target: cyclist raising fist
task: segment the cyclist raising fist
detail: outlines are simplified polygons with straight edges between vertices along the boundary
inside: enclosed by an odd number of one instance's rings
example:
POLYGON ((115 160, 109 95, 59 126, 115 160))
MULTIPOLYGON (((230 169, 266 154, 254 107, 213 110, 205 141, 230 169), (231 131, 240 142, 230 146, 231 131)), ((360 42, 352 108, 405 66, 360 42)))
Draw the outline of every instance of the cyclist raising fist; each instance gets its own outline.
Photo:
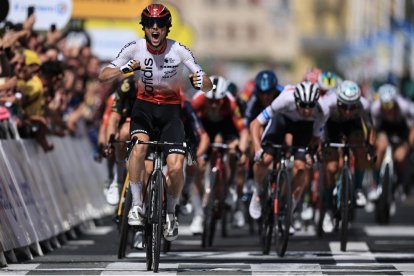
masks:
MULTIPOLYGON (((167 38, 171 25, 171 13, 163 4, 150 4, 141 12, 141 24, 145 33, 145 39, 140 39, 127 43, 120 51, 116 58, 100 72, 99 79, 105 81, 116 77, 123 73, 130 72, 137 70, 138 84, 137 100, 134 105, 131 116, 131 136, 146 141, 154 138, 154 130, 159 129, 160 141, 166 141, 176 143, 184 142, 184 128, 180 117, 181 107, 180 84, 182 80, 184 66, 191 70, 190 80, 193 86, 203 91, 208 91, 212 89, 212 84, 201 68, 196 62, 192 53, 188 48, 178 42, 167 38)), ((169 240, 175 240, 178 235, 178 224, 174 213, 182 188, 184 179, 183 170, 183 163, 185 155, 184 147, 171 146, 173 147, 164 147, 169 174, 169 180, 167 184, 167 220, 164 233, 164 237, 169 240)), ((145 172, 144 161, 147 149, 146 145, 139 144, 134 147, 130 157, 128 166, 130 178, 130 185, 133 197, 133 205, 129 214, 129 225, 143 225, 144 206, 142 200, 142 194, 143 186, 146 182, 147 176, 145 172)))

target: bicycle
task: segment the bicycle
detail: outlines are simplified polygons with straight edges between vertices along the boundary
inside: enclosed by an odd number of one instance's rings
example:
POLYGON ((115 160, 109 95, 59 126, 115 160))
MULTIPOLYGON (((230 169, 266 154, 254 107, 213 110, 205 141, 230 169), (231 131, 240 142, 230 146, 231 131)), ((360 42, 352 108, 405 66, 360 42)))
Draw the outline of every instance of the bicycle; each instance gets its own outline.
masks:
POLYGON ((212 143, 209 148, 213 149, 212 161, 215 165, 210 168, 210 183, 209 188, 206 189, 207 199, 204 209, 204 215, 202 239, 202 247, 212 246, 216 228, 217 220, 221 218, 221 233, 223 237, 227 236, 227 221, 225 201, 228 189, 226 181, 227 177, 227 170, 225 167, 224 157, 230 149, 227 144, 219 143, 212 143))
POLYGON ((262 144, 262 147, 269 146, 277 151, 273 154, 274 160, 271 171, 267 177, 262 198, 263 213, 262 216, 262 232, 261 237, 263 254, 268 255, 270 251, 273 236, 273 232, 275 232, 275 244, 276 252, 280 258, 284 256, 287 248, 289 237, 289 229, 291 225, 292 215, 292 178, 287 164, 288 159, 286 154, 292 150, 300 149, 297 147, 270 143, 268 142, 262 144))
MULTIPOLYGON (((129 173, 127 172, 122 189, 119 202, 117 208, 115 220, 118 226, 119 234, 119 240, 117 256, 119 260, 126 256, 126 248, 130 231, 130 227, 128 223, 128 213, 132 205, 132 194, 129 187, 129 173)), ((106 149, 113 148, 115 144, 123 143, 127 145, 127 158, 129 157, 130 151, 133 149, 130 145, 132 141, 119 141, 115 140, 115 136, 111 135, 106 149)))
POLYGON ((357 144, 335 143, 327 143, 323 146, 333 148, 342 149, 343 158, 344 162, 337 183, 337 201, 336 207, 339 211, 341 223, 340 236, 340 251, 346 251, 347 244, 348 238, 348 230, 349 222, 354 206, 354 197, 355 189, 353 183, 353 178, 352 173, 350 167, 350 154, 349 150, 352 148, 357 148, 366 147, 366 144, 357 144))
POLYGON ((143 144, 152 146, 152 151, 154 155, 153 162, 153 170, 148 180, 145 193, 144 194, 144 202, 146 202, 146 208, 144 232, 144 237, 146 252, 146 267, 148 271, 153 269, 153 272, 157 272, 159 268, 161 246, 163 226, 166 222, 167 208, 166 200, 167 200, 166 178, 163 172, 163 168, 164 154, 163 150, 164 146, 183 146, 186 150, 186 152, 192 154, 186 143, 175 143, 156 141, 142 141, 134 137, 131 141, 131 150, 137 144, 143 144))
POLYGON ((390 218, 390 208, 393 201, 393 188, 397 185, 396 181, 393 158, 394 146, 401 142, 400 138, 396 136, 391 136, 390 141, 385 151, 385 153, 380 169, 380 180, 377 186, 377 192, 379 196, 376 202, 375 214, 375 218, 378 223, 383 224, 389 224, 390 218))

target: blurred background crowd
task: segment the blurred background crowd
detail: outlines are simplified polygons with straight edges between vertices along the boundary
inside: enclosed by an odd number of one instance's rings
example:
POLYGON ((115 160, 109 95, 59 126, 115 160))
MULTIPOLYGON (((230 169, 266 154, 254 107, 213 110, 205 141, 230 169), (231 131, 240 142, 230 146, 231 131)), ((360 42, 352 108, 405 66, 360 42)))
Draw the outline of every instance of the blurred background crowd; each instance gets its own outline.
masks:
MULTIPOLYGON (((191 49, 209 75, 221 75, 234 82, 236 93, 246 93, 252 85, 251 81, 258 71, 265 69, 275 70, 282 84, 297 83, 309 68, 316 67, 335 72, 344 79, 352 79, 360 84, 366 97, 373 95, 379 83, 392 82, 399 86, 404 96, 414 99, 414 0, 194 0, 166 1, 134 0, 63 0, 59 1, 39 0, 0 0, 0 137, 4 139, 18 136, 35 138, 46 152, 54 148, 47 139, 47 135, 76 135, 80 128, 86 130, 94 145, 98 145, 98 133, 106 99, 114 90, 116 83, 98 83, 97 76, 100 68, 114 58, 125 43, 143 36, 139 21, 140 12, 150 2, 164 3, 171 10, 173 20, 170 38, 180 41, 191 49)), ((188 81, 187 94, 194 93, 188 81)))

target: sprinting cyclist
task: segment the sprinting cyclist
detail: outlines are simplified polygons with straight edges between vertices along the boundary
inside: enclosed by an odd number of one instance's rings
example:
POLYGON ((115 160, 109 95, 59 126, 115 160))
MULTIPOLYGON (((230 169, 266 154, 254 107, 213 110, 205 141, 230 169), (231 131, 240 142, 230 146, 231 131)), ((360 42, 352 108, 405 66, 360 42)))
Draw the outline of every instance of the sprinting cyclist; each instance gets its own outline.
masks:
MULTIPOLYGON (((407 154, 409 150, 409 145, 414 145, 414 130, 413 126, 414 112, 414 104, 400 95, 397 90, 397 87, 391 84, 385 84, 380 86, 378 91, 379 95, 379 99, 373 102, 371 106, 371 114, 375 128, 378 133, 376 144, 376 149, 377 159, 375 164, 374 177, 377 183, 379 183, 379 170, 385 154, 386 149, 389 143, 393 143, 393 157, 395 170, 397 174, 397 184, 405 183, 404 173, 412 168, 405 168, 405 162, 407 154)), ((371 199, 379 198, 379 194, 371 193, 371 199)))
MULTIPOLYGON (((329 113, 329 118, 326 124, 325 142, 340 143, 345 142, 351 144, 357 144, 362 145, 367 143, 368 148, 374 149, 375 143, 375 132, 372 127, 372 123, 369 112, 370 104, 361 94, 359 86, 352 81, 346 80, 339 85, 336 91, 332 90, 327 93, 323 99, 328 107, 329 113)), ((331 233, 334 227, 333 218, 333 200, 332 196, 335 185, 335 176, 340 170, 340 166, 338 150, 327 150, 327 154, 324 156, 325 168, 325 172, 323 202, 326 212, 323 223, 323 230, 331 233)), ((367 147, 351 149, 355 157, 355 200, 356 206, 361 207, 365 206, 366 202, 366 198, 362 188, 364 172, 368 165, 367 152, 367 147)))
POLYGON ((283 89, 283 87, 278 84, 278 79, 276 75, 273 71, 265 70, 258 73, 255 78, 255 84, 253 93, 249 99, 247 103, 246 111, 244 115, 244 119, 246 126, 249 126, 252 121, 259 115, 262 110, 271 104, 274 99, 278 96, 283 89))
MULTIPOLYGON (((108 122, 106 142, 108 144, 111 135, 115 135, 115 139, 122 141, 127 141, 130 137, 129 131, 130 127, 130 118, 132 110, 136 97, 136 90, 135 79, 133 75, 130 75, 119 82, 111 108, 112 111, 109 116, 108 122)), ((126 168, 125 159, 126 148, 125 144, 115 144, 115 155, 116 177, 110 186, 106 194, 107 202, 113 205, 119 204, 120 192, 119 190, 124 181, 126 168)), ((107 152, 107 155, 111 156, 112 152, 107 152)), ((107 147, 108 151, 112 150, 107 147)))
MULTIPOLYGON (((308 147, 313 148, 319 144, 322 129, 327 119, 327 115, 323 111, 319 97, 319 90, 317 85, 309 82, 302 82, 294 86, 288 84, 281 93, 250 125, 250 131, 255 153, 254 177, 257 187, 253 195, 249 208, 249 212, 252 218, 257 219, 261 216, 262 210, 260 198, 262 191, 262 184, 268 172, 268 167, 273 161, 273 157, 274 149, 267 147, 262 148, 261 143, 267 141, 271 143, 284 144, 286 133, 291 133, 293 137, 292 142, 292 146, 308 147), (266 130, 263 129, 267 123, 266 130)), ((294 210, 301 196, 306 185, 309 181, 309 168, 305 165, 311 161, 306 158, 304 151, 296 151, 295 156, 293 175, 293 187, 292 191, 293 195, 293 206, 292 210, 294 210)), ((294 231, 292 226, 290 232, 294 231)))
MULTIPOLYGON (((243 212, 241 211, 242 204, 241 200, 243 191, 244 175, 242 168, 237 166, 235 149, 237 145, 242 153, 238 164, 244 164, 246 157, 246 152, 248 140, 248 132, 242 118, 237 104, 233 97, 227 91, 227 80, 220 76, 210 76, 211 80, 214 86, 214 88, 206 93, 197 93, 192 100, 192 105, 202 122, 204 127, 210 138, 210 141, 217 141, 217 137, 221 136, 224 143, 228 144, 232 150, 230 153, 230 171, 233 173, 229 180, 231 184, 235 178, 237 193, 236 209, 233 220, 233 225, 237 227, 241 227, 245 224, 243 212)), ((196 181, 200 191, 202 187, 202 183, 207 162, 199 163, 199 173, 196 181)))
MULTIPOLYGON (((183 70, 185 65, 191 72, 190 79, 193 86, 205 92, 212 89, 212 83, 195 60, 193 55, 189 49, 178 42, 166 38, 172 25, 170 12, 163 4, 149 4, 141 13, 141 24, 145 33, 145 39, 140 39, 127 43, 120 51, 116 59, 103 69, 98 76, 101 81, 106 81, 118 77, 123 73, 137 71, 138 79, 138 88, 137 99, 134 105, 131 117, 131 136, 144 141, 154 139, 154 129, 160 129, 160 140, 177 143, 184 143, 184 128, 181 119, 181 104, 180 87, 183 80, 183 70)), ((164 228, 164 237, 168 240, 175 240, 178 235, 178 224, 175 214, 175 208, 180 196, 184 181, 183 166, 185 151, 182 146, 164 147, 169 175, 167 183, 167 209, 166 224, 164 228)), ((142 226, 144 222, 143 218, 145 211, 142 199, 143 186, 147 178, 144 162, 147 150, 147 145, 138 144, 134 148, 130 157, 128 167, 133 204, 128 216, 128 221, 130 225, 142 226)))

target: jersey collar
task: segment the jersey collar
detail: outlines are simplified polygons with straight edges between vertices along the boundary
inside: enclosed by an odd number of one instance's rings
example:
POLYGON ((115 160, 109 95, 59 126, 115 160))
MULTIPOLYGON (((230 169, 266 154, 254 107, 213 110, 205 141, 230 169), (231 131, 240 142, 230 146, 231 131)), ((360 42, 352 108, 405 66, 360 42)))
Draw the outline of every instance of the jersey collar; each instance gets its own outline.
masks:
POLYGON ((165 39, 163 44, 161 48, 159 50, 155 50, 151 48, 148 42, 146 42, 147 50, 152 54, 159 55, 165 52, 165 51, 167 47, 167 40, 165 39))

